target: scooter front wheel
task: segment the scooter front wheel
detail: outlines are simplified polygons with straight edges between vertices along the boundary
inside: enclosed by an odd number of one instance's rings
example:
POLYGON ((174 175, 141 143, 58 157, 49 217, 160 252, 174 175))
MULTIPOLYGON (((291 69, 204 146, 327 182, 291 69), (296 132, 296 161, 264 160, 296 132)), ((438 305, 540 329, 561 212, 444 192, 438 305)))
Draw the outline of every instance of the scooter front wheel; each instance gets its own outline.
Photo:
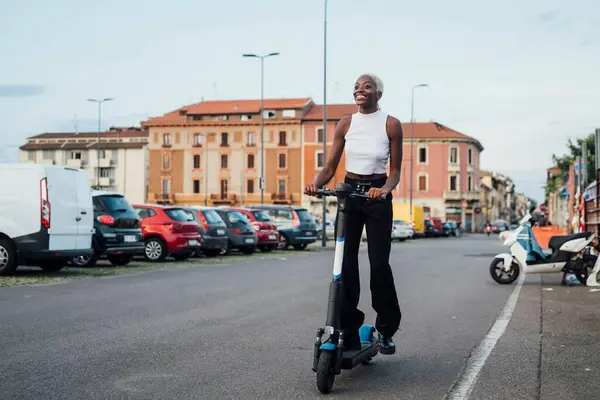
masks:
POLYGON ((332 351, 327 351, 325 350, 320 353, 317 369, 317 387, 320 392, 324 394, 330 393, 333 387, 335 379, 335 356, 334 358, 335 353, 332 351))
POLYGON ((520 273, 520 268, 518 264, 514 262, 511 265, 509 271, 505 271, 503 268, 504 260, 501 258, 495 258, 492 262, 490 266, 490 273, 492 277, 497 283, 502 284, 509 284, 514 282, 518 277, 520 273))

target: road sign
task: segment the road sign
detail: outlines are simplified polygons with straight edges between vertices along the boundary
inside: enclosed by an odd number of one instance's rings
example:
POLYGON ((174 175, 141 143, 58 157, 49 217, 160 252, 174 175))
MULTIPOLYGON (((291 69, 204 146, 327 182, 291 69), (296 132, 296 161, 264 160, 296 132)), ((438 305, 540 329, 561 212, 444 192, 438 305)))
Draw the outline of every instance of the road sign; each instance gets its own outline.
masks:
POLYGON ((465 209, 467 208, 467 202, 468 201, 464 200, 462 202, 462 208, 465 209))

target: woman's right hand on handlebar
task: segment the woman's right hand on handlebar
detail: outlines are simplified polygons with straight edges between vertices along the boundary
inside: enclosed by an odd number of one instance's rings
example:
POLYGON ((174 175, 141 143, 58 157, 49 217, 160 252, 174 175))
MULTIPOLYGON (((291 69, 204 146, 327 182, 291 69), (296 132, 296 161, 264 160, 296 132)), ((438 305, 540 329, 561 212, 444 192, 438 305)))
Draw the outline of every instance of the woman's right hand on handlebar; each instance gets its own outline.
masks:
POLYGON ((308 195, 317 197, 321 197, 321 195, 316 193, 316 190, 318 190, 314 184, 312 183, 306 183, 304 189, 304 193, 308 195))

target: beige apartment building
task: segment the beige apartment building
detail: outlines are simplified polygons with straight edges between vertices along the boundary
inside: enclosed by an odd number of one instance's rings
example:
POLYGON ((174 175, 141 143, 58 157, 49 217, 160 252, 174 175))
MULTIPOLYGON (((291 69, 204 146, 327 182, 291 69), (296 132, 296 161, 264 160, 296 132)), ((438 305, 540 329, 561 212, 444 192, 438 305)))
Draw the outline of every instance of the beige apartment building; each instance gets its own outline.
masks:
MULTIPOLYGON (((149 130, 149 181, 148 202, 183 205, 244 205, 260 203, 261 171, 260 100, 233 100, 229 101, 208 101, 184 107, 156 118, 151 118, 141 124, 149 130)), ((300 204, 302 200, 302 117, 313 104, 310 98, 264 100, 265 189, 264 203, 300 204)))
POLYGON ((101 133, 99 143, 97 133, 45 133, 28 138, 27 143, 20 147, 19 162, 58 165, 64 165, 85 170, 89 177, 91 186, 104 190, 116 191, 124 194, 131 203, 143 203, 146 199, 148 160, 148 132, 141 128, 113 128, 101 133), (99 180, 97 175, 99 167, 99 180))

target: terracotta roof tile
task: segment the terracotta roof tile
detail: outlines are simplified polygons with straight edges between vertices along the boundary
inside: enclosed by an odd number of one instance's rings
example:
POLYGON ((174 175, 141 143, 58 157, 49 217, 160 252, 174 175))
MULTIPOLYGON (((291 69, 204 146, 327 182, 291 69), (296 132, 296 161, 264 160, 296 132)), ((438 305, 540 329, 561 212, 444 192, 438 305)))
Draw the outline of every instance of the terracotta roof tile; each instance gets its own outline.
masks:
MULTIPOLYGON (((414 139, 451 139, 466 140, 474 142, 480 149, 482 152, 483 147, 478 140, 474 138, 454 130, 437 122, 420 122, 414 124, 414 139)), ((411 133, 411 124, 409 123, 402 123, 402 125, 404 140, 410 139, 411 133)))
MULTIPOLYGON (((189 114, 202 115, 220 115, 233 114, 256 113, 260 113, 260 99, 258 100, 236 100, 214 101, 205 101, 192 105, 180 108, 189 114)), ((264 99, 264 109, 273 109, 277 110, 286 109, 303 109, 308 103, 312 101, 310 98, 297 98, 293 99, 264 99)), ((179 109, 175 112, 179 115, 179 109)))
MULTIPOLYGON (((148 129, 132 128, 111 128, 111 130, 99 133, 101 138, 115 138, 122 137, 120 138, 143 137, 148 137, 148 129), (120 133, 115 129, 121 129, 120 133)), ((73 132, 56 132, 54 133, 50 132, 48 133, 44 133, 34 136, 28 138, 31 139, 50 139, 73 138, 96 138, 98 134, 97 132, 81 132, 77 133, 73 132)))
MULTIPOLYGON (((357 106, 354 104, 328 104, 327 107, 327 119, 337 121, 341 120, 345 115, 349 115, 357 112, 357 106)), ((323 120, 323 115, 324 105, 313 105, 307 113, 302 119, 308 121, 312 121, 323 120)))

